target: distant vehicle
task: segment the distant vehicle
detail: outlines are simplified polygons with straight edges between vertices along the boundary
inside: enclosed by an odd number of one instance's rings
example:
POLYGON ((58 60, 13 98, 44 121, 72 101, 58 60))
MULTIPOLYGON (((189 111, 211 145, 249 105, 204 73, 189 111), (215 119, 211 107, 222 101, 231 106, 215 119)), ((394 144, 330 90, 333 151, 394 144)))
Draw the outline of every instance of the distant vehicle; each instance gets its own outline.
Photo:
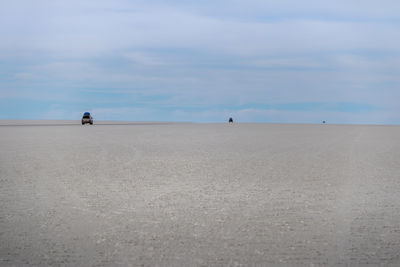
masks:
POLYGON ((231 116, 229 119, 229 123, 233 123, 233 118, 231 116))
POLYGON ((90 113, 89 112, 85 112, 83 115, 82 120, 81 119, 82 125, 83 125, 87 123, 89 123, 91 126, 93 123, 93 119, 90 113))

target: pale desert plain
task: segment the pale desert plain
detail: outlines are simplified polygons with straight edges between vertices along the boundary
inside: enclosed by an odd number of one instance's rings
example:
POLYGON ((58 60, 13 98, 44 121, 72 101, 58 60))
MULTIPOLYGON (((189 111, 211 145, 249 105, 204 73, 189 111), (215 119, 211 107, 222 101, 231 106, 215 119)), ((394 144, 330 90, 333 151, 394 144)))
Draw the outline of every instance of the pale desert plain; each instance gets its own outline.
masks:
POLYGON ((97 123, 83 126, 75 122, 39 122, 1 121, 0 128, 0 266, 380 266, 400 266, 400 126, 223 123, 219 124, 163 123, 97 123))

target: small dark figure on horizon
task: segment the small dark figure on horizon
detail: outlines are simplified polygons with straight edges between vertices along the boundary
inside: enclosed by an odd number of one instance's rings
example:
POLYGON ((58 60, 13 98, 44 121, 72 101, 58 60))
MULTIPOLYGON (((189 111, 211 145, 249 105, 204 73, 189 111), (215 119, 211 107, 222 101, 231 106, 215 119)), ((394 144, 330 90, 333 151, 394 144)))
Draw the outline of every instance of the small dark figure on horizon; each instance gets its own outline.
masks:
POLYGON ((327 122, 325 121, 321 122, 324 124, 327 122))
POLYGON ((233 120, 231 116, 229 119, 229 123, 233 123, 233 120))

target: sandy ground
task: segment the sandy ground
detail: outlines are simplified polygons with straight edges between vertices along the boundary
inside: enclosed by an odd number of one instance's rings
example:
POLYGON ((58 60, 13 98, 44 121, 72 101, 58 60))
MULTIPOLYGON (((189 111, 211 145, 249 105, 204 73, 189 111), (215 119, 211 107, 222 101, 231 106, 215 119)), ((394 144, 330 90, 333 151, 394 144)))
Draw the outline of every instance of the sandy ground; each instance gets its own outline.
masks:
POLYGON ((315 266, 400 266, 400 127, 390 126, 289 125, 257 124, 178 124, 86 125, 59 123, 51 126, 47 125, 13 126, 4 121, 0 129, 0 266, 315 266))

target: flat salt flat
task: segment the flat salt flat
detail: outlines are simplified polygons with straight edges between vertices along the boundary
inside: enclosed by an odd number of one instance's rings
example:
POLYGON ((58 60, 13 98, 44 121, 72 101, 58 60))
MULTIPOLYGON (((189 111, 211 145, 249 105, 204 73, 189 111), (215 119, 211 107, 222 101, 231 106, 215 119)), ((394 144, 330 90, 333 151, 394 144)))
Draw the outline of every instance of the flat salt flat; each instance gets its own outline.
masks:
POLYGON ((314 266, 400 266, 400 126, 240 124, 126 124, 82 126, 77 123, 54 122, 36 123, 2 121, 0 128, 0 266, 314 266))

